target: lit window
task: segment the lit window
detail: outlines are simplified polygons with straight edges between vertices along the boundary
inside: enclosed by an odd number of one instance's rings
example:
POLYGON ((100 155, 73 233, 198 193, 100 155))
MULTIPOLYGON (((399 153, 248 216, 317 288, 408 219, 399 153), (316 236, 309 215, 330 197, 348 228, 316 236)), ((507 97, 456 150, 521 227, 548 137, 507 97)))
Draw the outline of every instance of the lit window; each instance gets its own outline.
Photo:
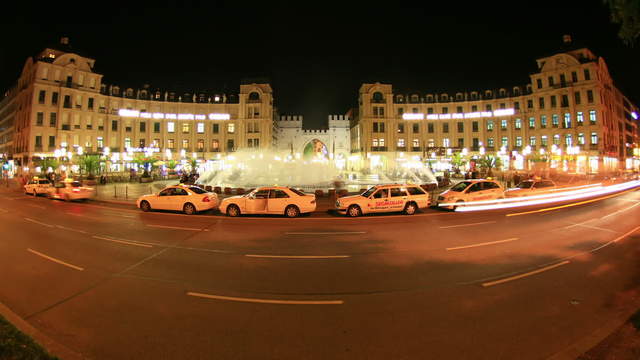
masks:
POLYGON ((489 148, 493 148, 494 146, 494 137, 493 139, 492 137, 487 139, 487 145, 489 148))
POLYGON ((522 137, 518 136, 516 137, 515 146, 517 147, 521 147, 522 145, 522 137))
POLYGON ((204 123, 197 123, 197 133, 201 133, 200 134, 204 133, 204 123))
POLYGON ((516 120, 515 118, 515 129, 521 129, 522 125, 522 123, 521 119, 517 118, 516 120))
POLYGON ((175 123, 173 122, 168 122, 167 125, 167 131, 170 133, 174 133, 175 129, 175 123))
POLYGON ((501 146, 503 146, 507 147, 508 145, 508 137, 502 137, 501 140, 501 146))
POLYGON ((189 133, 190 129, 190 124, 187 123, 183 123, 182 126, 182 132, 185 133, 189 133))
POLYGON ((556 134, 555 136, 554 134, 553 140, 553 144, 556 145, 560 145, 560 135, 556 134))
POLYGON ((585 143, 585 138, 583 133, 579 133, 578 136, 578 144, 580 145, 584 145, 585 143))
POLYGON ((189 147, 189 140, 187 139, 183 139, 182 142, 182 149, 188 149, 189 147))
POLYGON ((503 119, 502 121, 501 119, 501 127, 502 129, 506 129, 507 127, 507 120, 503 119))
POLYGON ((235 125, 234 123, 231 123, 227 124, 227 132, 231 134, 234 133, 235 133, 235 125))
POLYGON ((542 135, 544 136, 541 136, 541 146, 547 146, 548 144, 548 137, 546 135, 542 135))
POLYGON ((536 144, 536 138, 535 136, 531 136, 530 138, 529 145, 531 146, 535 146, 536 144))
POLYGON ((405 139, 398 139, 397 146, 400 147, 404 147, 405 145, 405 139))
POLYGON ((565 142, 566 146, 572 146, 573 142, 571 141, 573 141, 572 136, 571 134, 566 134, 565 137, 565 142))
POLYGON ((125 138, 124 141, 124 145, 125 149, 128 148, 132 147, 131 144, 131 138, 125 138))
POLYGON ((589 119, 592 124, 594 124, 596 121, 596 111, 594 110, 590 110, 589 113, 589 119))
POLYGON ((598 136, 596 132, 592 132, 591 135, 591 144, 598 144, 598 136))

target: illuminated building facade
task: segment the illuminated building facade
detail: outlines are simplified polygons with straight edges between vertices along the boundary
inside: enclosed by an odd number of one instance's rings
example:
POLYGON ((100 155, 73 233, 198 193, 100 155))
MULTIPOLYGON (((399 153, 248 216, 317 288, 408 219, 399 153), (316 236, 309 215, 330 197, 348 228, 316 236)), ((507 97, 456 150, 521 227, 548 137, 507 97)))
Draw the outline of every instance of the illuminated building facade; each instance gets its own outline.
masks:
POLYGON ((405 93, 394 91, 391 84, 362 84, 359 93, 359 106, 351 128, 351 151, 359 156, 363 166, 395 167, 402 158, 419 158, 425 161, 437 159, 434 163, 444 164, 453 152, 462 152, 478 156, 484 153, 503 157, 503 167, 511 169, 529 169, 533 160, 548 159, 549 166, 580 173, 638 168, 638 159, 634 159, 634 150, 638 145, 638 109, 615 86, 603 58, 596 56, 589 49, 572 47, 570 38, 565 36, 565 47, 562 51, 537 60, 538 71, 530 75, 530 83, 524 86, 481 91, 459 92, 452 95, 445 93, 405 93))
POLYGON ((273 96, 271 86, 265 83, 240 84, 239 93, 177 93, 151 89, 147 86, 138 90, 103 84, 103 75, 93 72, 95 60, 79 54, 69 47, 68 39, 63 38, 60 44, 44 50, 36 57, 27 59, 16 86, 7 92, 0 105, 0 152, 21 167, 33 165, 35 159, 74 152, 81 148, 83 153, 120 154, 127 152, 153 152, 165 159, 170 156, 177 160, 181 154, 210 159, 242 149, 263 149, 272 147, 274 133, 273 96))

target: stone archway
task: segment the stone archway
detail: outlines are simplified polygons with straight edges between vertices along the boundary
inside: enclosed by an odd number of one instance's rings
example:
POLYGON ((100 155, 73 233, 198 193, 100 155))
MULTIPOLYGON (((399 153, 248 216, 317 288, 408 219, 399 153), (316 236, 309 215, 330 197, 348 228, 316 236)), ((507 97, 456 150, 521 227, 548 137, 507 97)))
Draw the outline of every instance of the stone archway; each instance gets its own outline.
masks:
POLYGON ((329 154, 327 146, 319 139, 314 138, 305 145, 303 149, 303 157, 305 160, 318 159, 329 159, 329 154))

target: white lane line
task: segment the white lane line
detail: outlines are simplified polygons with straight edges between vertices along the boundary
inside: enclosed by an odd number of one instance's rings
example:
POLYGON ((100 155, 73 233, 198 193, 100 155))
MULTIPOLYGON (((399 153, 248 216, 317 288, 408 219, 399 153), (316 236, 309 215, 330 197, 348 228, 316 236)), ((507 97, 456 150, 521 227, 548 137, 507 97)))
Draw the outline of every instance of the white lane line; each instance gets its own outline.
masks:
POLYGON ((457 225, 445 226, 441 226, 440 229, 452 228, 479 225, 487 224, 496 223, 496 221, 486 221, 488 222, 484 222, 465 224, 457 225))
POLYGON ((537 274, 546 271, 565 265, 570 263, 570 261, 566 260, 552 265, 551 265, 532 271, 514 276, 509 277, 498 280, 483 283, 482 286, 484 287, 488 287, 508 282, 512 281, 537 274))
POLYGON ((635 207, 640 205, 640 203, 637 203, 631 206, 615 212, 605 216, 601 218, 601 220, 614 216, 620 213, 631 209, 635 207))
POLYGON ((108 241, 113 242, 129 245, 151 248, 154 246, 148 244, 135 242, 133 241, 122 240, 108 237, 94 235, 92 238, 108 241))
POLYGON ((509 242, 514 241, 520 239, 518 238, 511 238, 507 239, 501 240, 496 241, 480 243, 464 246, 460 246, 456 247, 446 248, 447 251, 464 249, 477 247, 490 245, 509 242))
POLYGON ((172 229, 178 230, 197 231, 209 231, 208 229, 198 228, 177 227, 172 226, 156 225, 148 224, 145 226, 157 228, 172 229))
POLYGON ((80 271, 85 270, 81 267, 70 264, 60 260, 41 253, 37 251, 28 248, 27 251, 44 258, 57 263, 71 268, 80 271))
POLYGON ((285 235, 349 235, 366 234, 366 232, 362 231, 356 231, 354 232, 285 232, 285 235))
POLYGON ((583 223, 575 223, 572 225, 570 225, 563 228, 564 229, 568 229, 579 226, 582 227, 598 230, 610 232, 615 233, 619 233, 618 231, 610 230, 612 229, 607 229, 599 227, 594 226, 586 225, 583 223))
POLYGON ((83 230, 76 229, 70 228, 64 226, 58 225, 56 225, 54 226, 60 229, 76 232, 81 233, 87 234, 87 232, 83 230))
POLYGON ((189 296, 199 297, 203 298, 221 300, 253 303, 274 304, 297 305, 340 305, 345 302, 341 300, 278 300, 268 299, 246 298, 234 297, 222 296, 192 292, 185 293, 189 296))
POLYGON ((613 243, 617 242, 623 239, 632 234, 640 229, 640 226, 638 226, 630 231, 611 241, 613 243))
POLYGON ((24 218, 24 220, 31 222, 48 227, 52 228, 55 226, 53 225, 52 225, 40 222, 39 221, 28 218, 24 218))
POLYGON ((337 259, 350 258, 350 255, 311 255, 270 255, 248 254, 243 255, 247 257, 258 258, 266 258, 289 259, 337 259))
POLYGON ((626 199, 622 198, 620 199, 616 199, 621 201, 636 202, 640 202, 640 200, 630 199, 626 199))

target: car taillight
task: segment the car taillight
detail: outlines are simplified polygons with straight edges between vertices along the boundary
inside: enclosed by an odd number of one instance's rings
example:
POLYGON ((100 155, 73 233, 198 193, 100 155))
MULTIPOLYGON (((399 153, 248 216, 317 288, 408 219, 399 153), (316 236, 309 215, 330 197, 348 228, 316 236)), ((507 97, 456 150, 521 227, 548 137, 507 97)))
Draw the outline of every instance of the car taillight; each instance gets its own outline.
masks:
POLYGON ((80 189, 76 188, 73 188, 72 191, 75 192, 80 192, 80 189))
POLYGON ((206 197, 203 197, 202 201, 205 202, 209 202, 211 201, 209 197, 208 196, 204 196, 206 197))

